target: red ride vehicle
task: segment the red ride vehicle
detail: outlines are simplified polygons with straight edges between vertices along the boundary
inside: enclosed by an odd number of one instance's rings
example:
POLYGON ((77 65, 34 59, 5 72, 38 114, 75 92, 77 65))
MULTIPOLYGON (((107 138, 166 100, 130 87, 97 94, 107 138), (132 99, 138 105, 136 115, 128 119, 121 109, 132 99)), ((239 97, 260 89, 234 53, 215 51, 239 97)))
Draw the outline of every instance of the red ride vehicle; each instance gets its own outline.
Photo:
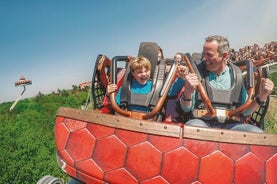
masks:
MULTIPOLYGON (((205 128, 188 126, 181 122, 169 122, 152 120, 161 111, 166 100, 166 95, 175 77, 177 67, 174 61, 169 72, 161 81, 155 78, 163 68, 163 61, 157 62, 156 56, 158 47, 157 43, 142 42, 138 54, 149 58, 153 66, 153 79, 158 83, 162 83, 156 100, 151 111, 147 113, 129 111, 118 106, 115 100, 115 92, 109 98, 105 96, 108 82, 112 82, 121 86, 128 71, 126 65, 131 57, 125 56, 116 56, 111 60, 103 55, 99 55, 95 66, 93 78, 91 83, 94 109, 92 111, 61 107, 57 113, 55 129, 55 134, 58 162, 63 171, 72 177, 84 183, 136 183, 147 184, 192 183, 196 184, 205 183, 263 183, 272 184, 277 183, 277 135, 254 133, 212 128, 205 128), (121 66, 121 62, 126 63, 121 66)), ((268 106, 268 100, 266 105, 260 108, 259 112, 249 118, 247 123, 252 123, 263 128, 263 119, 268 106)), ((249 103, 251 99, 239 109, 228 110, 227 116, 237 116, 249 103)), ((192 60, 187 53, 185 59, 191 72, 195 73, 192 60)), ((211 116, 214 116, 214 110, 209 104, 209 99, 205 99, 205 93, 202 94, 211 116)), ((254 77, 258 84, 261 73, 252 73, 250 77, 254 77)), ((255 85, 248 89, 249 94, 255 94, 255 85)))

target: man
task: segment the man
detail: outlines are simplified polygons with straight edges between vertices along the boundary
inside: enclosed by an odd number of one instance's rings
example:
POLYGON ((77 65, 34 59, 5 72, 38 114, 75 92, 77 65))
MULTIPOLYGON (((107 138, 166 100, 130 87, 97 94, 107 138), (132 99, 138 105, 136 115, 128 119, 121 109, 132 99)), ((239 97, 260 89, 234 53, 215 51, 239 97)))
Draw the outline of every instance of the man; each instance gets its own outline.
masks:
MULTIPOLYGON (((231 106, 236 108, 245 103, 247 96, 247 92, 243 84, 242 80, 238 80, 234 81, 236 77, 233 75, 242 76, 238 74, 241 71, 235 68, 237 67, 227 62, 229 47, 229 41, 224 37, 215 35, 217 36, 210 36, 206 38, 203 48, 202 65, 203 70, 199 73, 206 73, 205 78, 203 78, 205 88, 213 92, 214 96, 208 96, 214 108, 226 108, 231 106), (224 103, 220 104, 220 100, 225 102, 229 100, 231 105, 224 103), (220 97, 216 96, 218 90, 221 92, 220 97), (222 96, 222 92, 226 94, 227 100, 226 100, 225 96, 222 96)), ((196 89, 200 82, 197 75, 192 73, 184 75, 185 81, 185 90, 180 100, 182 110, 186 112, 192 112, 194 119, 189 120, 186 124, 194 126, 222 128, 236 130, 254 132, 262 133, 263 131, 257 127, 249 124, 244 124, 240 121, 222 122, 208 120, 198 116, 196 112, 201 106, 201 98, 199 98, 196 89)), ((266 101, 267 98, 270 94, 274 87, 273 83, 270 79, 262 78, 261 81, 259 91, 249 108, 242 113, 245 117, 250 114, 258 108, 261 103, 266 101)))

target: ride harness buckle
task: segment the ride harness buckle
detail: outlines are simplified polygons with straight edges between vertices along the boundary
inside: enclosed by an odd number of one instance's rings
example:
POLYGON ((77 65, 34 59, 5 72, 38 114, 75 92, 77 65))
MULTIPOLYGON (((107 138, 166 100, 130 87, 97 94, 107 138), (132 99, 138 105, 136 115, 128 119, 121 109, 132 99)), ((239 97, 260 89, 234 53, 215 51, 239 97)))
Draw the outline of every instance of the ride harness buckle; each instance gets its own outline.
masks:
POLYGON ((216 117, 217 117, 219 123, 225 123, 226 117, 226 110, 222 109, 215 109, 216 113, 216 117))

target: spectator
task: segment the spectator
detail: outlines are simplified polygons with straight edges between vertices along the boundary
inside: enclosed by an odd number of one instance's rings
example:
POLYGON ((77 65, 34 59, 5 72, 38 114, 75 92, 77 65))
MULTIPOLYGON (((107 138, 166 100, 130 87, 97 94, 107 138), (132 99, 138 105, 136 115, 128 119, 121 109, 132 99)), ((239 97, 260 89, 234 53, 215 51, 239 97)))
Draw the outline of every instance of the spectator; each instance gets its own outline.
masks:
POLYGON ((178 65, 182 63, 181 62, 183 61, 183 54, 179 52, 177 52, 174 56, 174 60, 176 61, 178 65))

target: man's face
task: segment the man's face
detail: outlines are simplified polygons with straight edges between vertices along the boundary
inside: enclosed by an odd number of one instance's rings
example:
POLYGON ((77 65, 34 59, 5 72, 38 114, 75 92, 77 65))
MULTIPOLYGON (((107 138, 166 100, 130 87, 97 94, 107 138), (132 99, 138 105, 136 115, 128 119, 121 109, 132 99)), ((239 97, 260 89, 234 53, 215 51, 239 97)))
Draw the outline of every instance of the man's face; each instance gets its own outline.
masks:
POLYGON ((218 48, 218 43, 215 41, 211 41, 213 42, 206 42, 203 47, 203 60, 206 64, 206 68, 207 70, 215 73, 219 75, 220 73, 224 71, 225 67, 224 57, 219 55, 218 48))
POLYGON ((138 83, 142 84, 146 84, 147 82, 150 78, 150 70, 144 67, 140 68, 138 68, 133 71, 132 74, 134 78, 138 83))

